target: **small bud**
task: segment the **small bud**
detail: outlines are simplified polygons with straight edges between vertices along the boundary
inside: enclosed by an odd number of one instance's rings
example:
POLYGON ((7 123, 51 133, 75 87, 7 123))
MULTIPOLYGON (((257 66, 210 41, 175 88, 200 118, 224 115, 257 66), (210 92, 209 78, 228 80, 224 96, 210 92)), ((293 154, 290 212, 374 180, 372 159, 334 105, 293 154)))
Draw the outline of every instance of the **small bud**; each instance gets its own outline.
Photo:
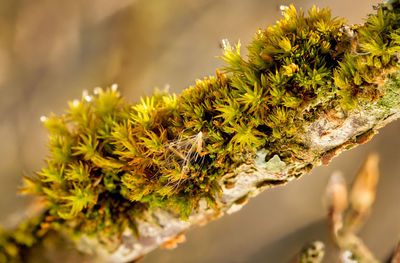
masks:
POLYGON ((363 213, 368 212, 373 203, 375 199, 376 189, 379 177, 379 171, 378 166, 379 158, 377 154, 370 154, 367 158, 357 176, 353 183, 350 196, 350 201, 353 209, 359 213, 363 213))
POLYGON ((41 122, 45 122, 47 119, 47 117, 45 116, 41 116, 40 119, 41 122))
POLYGON ((326 190, 326 199, 327 205, 329 210, 332 210, 333 213, 341 213, 345 211, 347 209, 348 205, 347 196, 348 196, 347 191, 346 184, 342 174, 340 172, 336 171, 332 175, 329 180, 326 190))

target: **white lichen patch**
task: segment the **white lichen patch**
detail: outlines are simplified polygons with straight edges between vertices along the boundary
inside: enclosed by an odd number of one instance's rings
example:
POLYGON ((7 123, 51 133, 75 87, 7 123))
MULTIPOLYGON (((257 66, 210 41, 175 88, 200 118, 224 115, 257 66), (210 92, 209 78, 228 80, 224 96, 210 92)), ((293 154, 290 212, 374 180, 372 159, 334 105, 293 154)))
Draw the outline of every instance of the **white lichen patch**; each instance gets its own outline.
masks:
POLYGON ((281 172, 286 168, 286 163, 282 161, 281 160, 279 156, 275 154, 272 158, 267 161, 265 160, 266 156, 268 153, 268 151, 264 149, 260 149, 262 150, 257 151, 256 156, 254 160, 255 165, 257 169, 264 169, 270 172, 276 173, 281 172))
POLYGON ((278 155, 274 155, 269 161, 265 163, 265 169, 271 172, 280 172, 286 167, 286 163, 282 161, 278 155))
POLYGON ((256 166, 262 168, 264 168, 266 164, 265 158, 266 160, 266 156, 268 153, 268 151, 264 149, 260 149, 262 150, 257 151, 256 156, 254 160, 256 166))

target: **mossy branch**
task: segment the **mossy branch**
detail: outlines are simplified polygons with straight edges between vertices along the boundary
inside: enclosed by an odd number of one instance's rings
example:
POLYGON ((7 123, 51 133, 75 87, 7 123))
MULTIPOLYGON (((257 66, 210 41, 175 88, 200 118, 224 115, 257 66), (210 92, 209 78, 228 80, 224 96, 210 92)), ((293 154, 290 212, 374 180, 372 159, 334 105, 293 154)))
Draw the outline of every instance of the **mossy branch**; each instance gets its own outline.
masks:
MULTIPOLYGON (((329 10, 313 8, 306 14, 292 6, 287 8, 276 25, 258 31, 252 43, 248 46, 249 56, 247 61, 240 54, 240 44, 233 48, 225 41, 224 59, 229 65, 215 76, 201 80, 178 96, 158 92, 134 105, 126 104, 115 86, 105 89, 94 89, 94 95, 84 92, 82 99, 71 101, 66 114, 59 116, 51 115, 42 119, 50 134, 49 146, 50 156, 45 167, 33 177, 26 177, 23 192, 42 196, 47 210, 35 230, 38 238, 49 230, 56 230, 78 238, 88 248, 91 243, 97 254, 111 261, 120 262, 135 259, 179 235, 191 225, 204 222, 241 208, 249 197, 254 196, 265 188, 283 184, 308 172, 316 165, 327 164, 337 154, 369 140, 381 127, 400 116, 399 101, 400 1, 394 0, 377 7, 377 13, 370 15, 364 25, 348 27, 343 19, 332 18, 329 10)), ((18 259, 19 254, 0 247, 0 257, 18 259)), ((19 242, 10 231, 6 244, 14 243, 20 248, 32 245, 19 242)))

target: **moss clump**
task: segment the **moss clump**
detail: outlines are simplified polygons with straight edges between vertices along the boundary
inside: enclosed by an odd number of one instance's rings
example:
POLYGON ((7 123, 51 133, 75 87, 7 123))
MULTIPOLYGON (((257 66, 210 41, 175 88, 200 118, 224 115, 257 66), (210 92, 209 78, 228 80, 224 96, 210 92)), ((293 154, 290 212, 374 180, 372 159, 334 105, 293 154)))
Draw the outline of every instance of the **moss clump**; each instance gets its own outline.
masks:
POLYGON ((370 15, 364 25, 359 27, 354 28, 354 32, 352 32, 350 41, 351 49, 345 53, 344 59, 339 63, 340 65, 334 72, 334 77, 335 85, 339 87, 339 93, 341 97, 341 104, 344 108, 349 109, 354 108, 359 100, 374 101, 378 99, 384 91, 382 88, 387 75, 398 70, 398 53, 400 50, 400 14, 399 10, 400 6, 398 1, 391 1, 391 3, 385 4, 381 4, 377 9, 377 14, 370 15))
POLYGON ((25 256, 26 248, 30 247, 39 241, 47 231, 46 227, 41 225, 45 216, 39 216, 37 217, 33 217, 26 221, 22 223, 12 231, 7 231, 1 228, 0 229, 0 263, 20 263, 25 262, 24 258, 25 256))
POLYGON ((94 235, 101 240, 120 236, 124 229, 131 228, 137 235, 136 219, 142 218, 149 209, 157 208, 168 209, 177 213, 185 221, 197 207, 200 199, 205 199, 212 208, 219 209, 215 198, 220 192, 219 178, 244 161, 257 150, 266 148, 272 157, 276 154, 288 164, 296 154, 287 144, 296 145, 296 134, 312 116, 333 105, 341 105, 347 109, 355 107, 359 99, 380 97, 380 86, 375 85, 389 73, 397 62, 396 55, 400 45, 398 1, 394 1, 391 6, 383 5, 378 8, 378 14, 369 16, 365 26, 359 27, 353 33, 358 35, 357 49, 353 50, 344 29, 344 19, 331 18, 330 10, 313 8, 306 15, 292 6, 285 10, 284 16, 275 26, 259 30, 249 48, 249 60, 245 61, 240 55, 240 44, 233 48, 227 44, 223 58, 228 64, 223 75, 217 72, 216 76, 197 81, 194 86, 186 90, 178 97, 160 92, 142 99, 141 103, 133 105, 124 102, 115 87, 104 89, 96 89, 93 96, 86 94, 81 99, 71 102, 65 115, 57 116, 51 115, 43 121, 50 134, 49 144, 50 154, 46 166, 35 177, 25 178, 27 185, 22 191, 43 196, 50 216, 43 220, 47 226, 67 229, 76 234, 94 235), (372 34, 379 34, 379 39, 371 41, 372 34))

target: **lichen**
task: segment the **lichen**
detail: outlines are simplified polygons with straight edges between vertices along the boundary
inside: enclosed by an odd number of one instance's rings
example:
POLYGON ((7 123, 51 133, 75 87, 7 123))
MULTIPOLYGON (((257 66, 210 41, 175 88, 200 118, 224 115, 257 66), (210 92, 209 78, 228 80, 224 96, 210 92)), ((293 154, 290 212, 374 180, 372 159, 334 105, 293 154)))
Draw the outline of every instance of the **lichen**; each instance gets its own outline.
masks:
POLYGON ((257 151, 256 156, 254 159, 254 161, 256 166, 261 168, 265 168, 266 162, 266 157, 268 153, 269 152, 265 149, 260 149, 262 150, 257 151))
POLYGON ((274 172, 279 172, 283 170, 286 166, 286 163, 282 161, 281 160, 278 155, 274 155, 273 158, 272 158, 266 163, 265 168, 266 169, 269 171, 274 172))
POLYGON ((257 155, 255 159, 255 163, 258 168, 268 170, 266 171, 273 172, 279 172, 283 170, 286 166, 286 163, 282 161, 281 160, 279 156, 275 154, 273 157, 266 162, 265 160, 267 153, 263 148, 262 150, 257 152, 257 155))
POLYGON ((400 81, 400 76, 399 71, 395 73, 391 74, 387 81, 385 88, 386 88, 384 94, 381 99, 377 102, 378 106, 383 108, 387 111, 385 112, 387 113, 399 108, 400 106, 398 102, 400 97, 399 85, 400 81))

